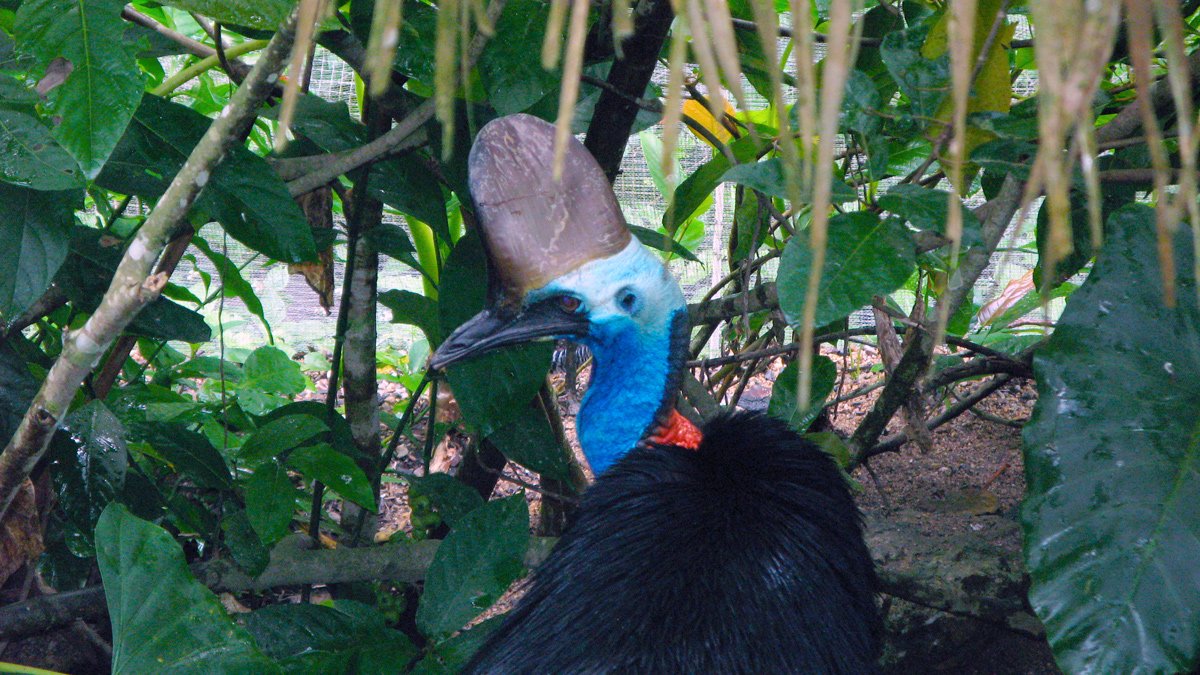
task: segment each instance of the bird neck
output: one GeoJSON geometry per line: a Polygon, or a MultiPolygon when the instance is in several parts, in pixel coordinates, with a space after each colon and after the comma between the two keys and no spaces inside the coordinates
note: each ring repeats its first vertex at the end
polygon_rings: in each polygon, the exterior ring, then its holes
{"type": "Polygon", "coordinates": [[[653,333],[624,331],[604,340],[588,341],[594,360],[590,384],[584,396],[577,420],[577,429],[582,448],[594,473],[599,475],[623,455],[644,441],[648,441],[688,446],[698,444],[699,432],[688,433],[689,423],[675,411],[674,403],[682,378],[687,355],[688,321],[686,308],[672,313],[664,330],[653,333]]]}

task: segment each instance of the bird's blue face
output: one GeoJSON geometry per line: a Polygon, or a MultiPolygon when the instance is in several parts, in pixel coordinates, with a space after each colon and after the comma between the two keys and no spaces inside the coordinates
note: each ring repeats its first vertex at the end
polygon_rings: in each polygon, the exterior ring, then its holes
{"type": "Polygon", "coordinates": [[[674,395],[674,376],[687,335],[686,304],[679,286],[659,259],[633,238],[618,254],[588,262],[527,294],[519,311],[513,317],[486,310],[454,332],[439,349],[432,363],[438,367],[499,346],[541,338],[565,338],[580,342],[590,348],[595,360],[591,381],[576,423],[581,444],[595,473],[601,473],[623,454],[633,448],[654,425],[668,395],[674,395]]]}

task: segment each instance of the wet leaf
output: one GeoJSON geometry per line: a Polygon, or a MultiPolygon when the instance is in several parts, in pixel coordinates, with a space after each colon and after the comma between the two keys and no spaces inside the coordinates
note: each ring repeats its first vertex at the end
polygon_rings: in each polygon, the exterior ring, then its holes
{"type": "Polygon", "coordinates": [[[1139,204],[1121,209],[1108,218],[1108,238],[1087,281],[1073,294],[1047,346],[1038,352],[1034,362],[1039,398],[1024,434],[1027,495],[1022,508],[1026,560],[1033,583],[1028,597],[1045,627],[1059,665],[1067,672],[1178,672],[1192,669],[1200,652],[1200,588],[1196,575],[1197,541],[1200,537],[1200,317],[1187,227],[1174,238],[1178,307],[1164,307],[1156,247],[1155,212],[1139,204]]]}

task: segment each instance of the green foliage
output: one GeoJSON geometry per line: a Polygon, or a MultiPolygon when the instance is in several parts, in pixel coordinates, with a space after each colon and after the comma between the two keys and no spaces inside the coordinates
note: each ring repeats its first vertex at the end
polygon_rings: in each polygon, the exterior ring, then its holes
{"type": "Polygon", "coordinates": [[[1178,306],[1170,309],[1163,304],[1155,246],[1153,211],[1141,205],[1116,211],[1109,219],[1109,237],[1089,278],[1073,296],[1049,344],[1036,360],[1040,398],[1024,438],[1029,487],[1022,511],[1026,557],[1033,583],[1029,599],[1043,622],[1061,667],[1069,672],[1183,671],[1193,667],[1200,649],[1194,610],[1200,603],[1200,587],[1195,582],[1196,541],[1200,534],[1200,475],[1196,470],[1200,451],[1200,318],[1190,248],[1185,236],[1175,236],[1178,306]]]}
{"type": "Polygon", "coordinates": [[[160,672],[164,669],[182,673],[223,672],[271,673],[280,671],[255,645],[249,634],[229,617],[215,595],[195,579],[188,570],[179,546],[167,531],[133,516],[124,506],[113,504],[101,515],[96,531],[98,560],[113,629],[113,673],[160,672]]]}
{"type": "MultiPolygon", "coordinates": [[[[820,277],[818,303],[814,323],[819,326],[833,322],[870,303],[873,296],[891,293],[907,280],[914,270],[913,241],[893,221],[881,218],[869,212],[854,212],[834,216],[829,223],[826,256],[820,277]]],[[[803,237],[796,236],[789,240],[782,257],[778,276],[780,306],[790,322],[798,326],[804,311],[806,290],[812,265],[812,250],[803,237]]]]}
{"type": "Polygon", "coordinates": [[[818,355],[813,360],[810,399],[811,403],[807,409],[800,409],[797,389],[799,382],[799,374],[798,361],[793,361],[778,374],[772,392],[767,411],[771,415],[787,422],[793,429],[801,433],[806,432],[823,407],[825,400],[833,390],[837,376],[836,364],[830,358],[818,355]]]}
{"type": "MultiPolygon", "coordinates": [[[[304,348],[272,333],[270,304],[255,292],[263,267],[299,262],[349,259],[349,195],[368,194],[402,216],[364,232],[366,247],[423,274],[424,292],[387,288],[377,295],[396,323],[417,326],[426,338],[376,356],[380,378],[415,391],[430,349],[485,305],[489,272],[465,179],[468,152],[477,129],[499,115],[523,111],[552,121],[557,116],[561,70],[540,67],[548,3],[509,0],[478,62],[455,93],[454,137],[445,149],[441,121],[423,124],[410,147],[334,178],[333,228],[311,226],[287,183],[335,154],[356,151],[378,134],[350,111],[384,109],[398,120],[433,94],[437,24],[448,4],[407,0],[386,106],[300,95],[286,151],[273,151],[279,105],[267,104],[205,183],[187,218],[194,231],[182,259],[200,281],[175,280],[127,326],[137,351],[106,355],[69,410],[46,458],[57,501],[49,513],[40,572],[60,590],[80,588],[101,569],[114,625],[114,672],[457,672],[497,623],[494,618],[465,630],[521,573],[530,522],[521,496],[488,502],[454,474],[410,475],[412,456],[382,471],[378,447],[355,443],[354,412],[294,399],[312,390],[311,373],[333,366],[324,351],[311,352],[302,365],[288,355],[304,348]],[[252,575],[268,566],[273,548],[310,519],[315,482],[329,486],[324,499],[378,508],[380,483],[407,489],[413,540],[448,534],[423,586],[357,588],[374,606],[340,599],[331,605],[279,604],[262,595],[240,629],[185,567],[178,541],[198,563],[220,556],[252,575]],[[240,343],[228,305],[243,306],[266,330],[269,345],[240,343]],[[257,254],[249,261],[225,249],[226,234],[257,254]],[[106,397],[100,372],[118,376],[106,397]]],[[[1074,251],[1045,275],[1039,261],[1034,291],[1017,284],[985,320],[974,303],[993,299],[991,288],[974,290],[945,329],[998,352],[993,364],[1035,347],[1041,402],[1026,437],[1028,499],[1023,514],[1033,588],[1030,596],[1063,668],[1074,671],[1187,670],[1199,652],[1189,549],[1197,530],[1195,464],[1200,373],[1191,240],[1175,237],[1178,308],[1163,307],[1151,213],[1126,204],[1159,196],[1154,185],[1102,182],[1101,212],[1109,225],[1099,265],[1083,288],[1068,283],[1095,255],[1082,175],[1072,175],[1070,222],[1074,251]],[[1030,315],[1050,299],[1068,307],[1047,348],[1030,315]]],[[[295,0],[134,0],[130,8],[171,30],[156,32],[121,18],[125,2],[0,1],[0,238],[10,246],[0,272],[0,443],[8,440],[65,342],[98,308],[134,235],[235,91],[215,66],[171,91],[166,76],[198,61],[169,32],[212,44],[190,11],[220,23],[227,46],[268,38],[295,0]],[[32,307],[39,314],[9,330],[32,307]]],[[[841,105],[826,256],[818,287],[817,325],[840,322],[878,296],[893,310],[933,307],[984,243],[983,224],[968,205],[995,198],[1006,177],[1028,180],[1040,142],[1038,98],[1009,102],[1012,82],[1038,67],[1032,49],[994,50],[971,90],[969,161],[960,201],[939,188],[950,87],[946,3],[875,4],[854,17],[862,34],[841,105]],[[962,209],[964,232],[959,260],[941,242],[950,208],[962,209]]],[[[733,110],[732,121],[702,123],[728,143],[699,159],[683,144],[664,172],[659,111],[647,104],[634,121],[653,186],[668,205],[658,226],[630,229],[689,279],[724,279],[712,298],[748,291],[757,302],[775,281],[780,305],[723,320],[714,335],[724,349],[749,350],[795,339],[812,265],[810,185],[789,186],[776,108],[733,110]],[[699,251],[718,231],[728,260],[701,271],[699,251]]],[[[454,366],[436,388],[453,392],[462,420],[428,422],[426,400],[402,397],[383,416],[403,447],[463,431],[547,479],[570,481],[573,467],[539,403],[552,345],[517,346],[454,366]]],[[[582,134],[593,121],[614,57],[605,10],[590,13],[583,81],[571,129],[582,134]]],[[[322,42],[335,55],[354,57],[369,37],[374,2],[352,0],[323,24],[322,42]]],[[[733,33],[744,74],[756,92],[771,94],[770,70],[793,58],[794,44],[769,59],[757,31],[738,28],[733,33]]],[[[1092,109],[1099,126],[1129,109],[1127,46],[1110,63],[1092,109]]],[[[797,365],[787,355],[767,411],[803,431],[821,409],[797,410],[797,365]]],[[[1135,138],[1096,158],[1099,171],[1150,168],[1149,151],[1135,138]]],[[[1046,260],[1049,222],[1043,207],[1035,227],[1015,234],[1016,245],[1046,260]]],[[[814,360],[812,401],[828,400],[836,378],[836,364],[820,355],[814,360]]],[[[834,434],[813,437],[846,466],[852,451],[834,434]]],[[[936,375],[976,357],[968,349],[936,357],[936,375]]],[[[731,369],[710,387],[727,395],[752,368],[731,369]]],[[[321,531],[346,541],[354,528],[317,513],[321,531]]],[[[814,29],[827,33],[830,1],[813,3],[814,29]]],[[[730,15],[753,20],[750,2],[734,0],[730,15]]],[[[665,93],[652,83],[636,95],[651,104],[665,93]]],[[[798,142],[800,110],[783,110],[798,142]]],[[[1012,19],[995,34],[1000,45],[1011,35],[1012,19]]],[[[1174,162],[1181,142],[1169,137],[1165,147],[1174,162]]]]}
{"type": "Polygon", "coordinates": [[[96,0],[84,3],[64,0],[28,0],[20,4],[13,29],[19,49],[33,56],[44,70],[41,82],[47,85],[62,80],[50,90],[46,102],[46,113],[64,120],[51,131],[58,143],[74,157],[86,178],[94,178],[109,157],[133,115],[142,94],[143,80],[129,44],[122,39],[125,23],[120,19],[123,0],[96,0]]]}
{"type": "Polygon", "coordinates": [[[246,628],[265,653],[279,662],[285,673],[370,673],[401,672],[419,653],[405,634],[388,627],[385,617],[373,607],[349,600],[338,600],[330,606],[302,604],[269,605],[249,614],[246,619],[246,628]]]}
{"type": "Polygon", "coordinates": [[[14,243],[18,247],[0,261],[0,317],[15,319],[45,291],[67,257],[73,219],[72,212],[80,197],[79,191],[55,192],[42,192],[0,182],[0,203],[5,204],[0,216],[0,240],[14,243]]]}
{"type": "Polygon", "coordinates": [[[523,494],[519,494],[500,500],[489,502],[459,520],[439,548],[427,574],[425,589],[416,617],[417,624],[425,635],[437,638],[447,637],[494,603],[521,573],[529,538],[529,517],[523,494]]]}

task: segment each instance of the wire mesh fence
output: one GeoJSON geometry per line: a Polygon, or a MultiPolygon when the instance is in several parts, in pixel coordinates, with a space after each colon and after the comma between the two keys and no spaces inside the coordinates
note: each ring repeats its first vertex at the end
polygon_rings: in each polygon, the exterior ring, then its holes
{"type": "MultiPolygon", "coordinates": [[[[309,288],[301,275],[289,273],[286,265],[275,263],[265,265],[254,263],[255,254],[231,239],[221,236],[214,224],[204,229],[212,244],[239,266],[259,297],[276,341],[288,350],[329,349],[332,345],[332,319],[319,304],[317,294],[309,288]]],[[[713,194],[713,205],[699,218],[704,230],[696,255],[700,263],[674,258],[669,264],[691,302],[700,299],[715,282],[729,272],[725,241],[733,221],[734,185],[722,183],[713,194]]],[[[632,136],[614,190],[629,223],[652,229],[657,228],[668,205],[647,164],[641,136],[632,136]]],[[[1010,282],[1034,268],[1037,256],[1029,245],[1035,235],[1031,215],[1014,221],[1003,245],[977,283],[974,300],[979,305],[999,293],[1010,282]]],[[[201,309],[212,325],[217,326],[219,313],[226,345],[234,348],[258,345],[267,339],[266,330],[238,299],[229,298],[201,309]]],[[[311,92],[325,99],[347,103],[353,115],[360,114],[353,72],[343,61],[318,48],[312,72],[311,92]]],[[[683,129],[676,151],[679,166],[678,181],[712,158],[713,149],[683,129]]],[[[384,258],[380,263],[379,290],[398,288],[420,292],[422,285],[420,274],[396,261],[384,258]]],[[[391,323],[390,310],[379,308],[379,343],[403,349],[422,337],[414,327],[391,323]]],[[[215,270],[206,258],[189,256],[177,271],[173,281],[198,291],[204,289],[204,274],[216,279],[215,270]]],[[[345,260],[335,259],[335,298],[340,297],[345,260]]],[[[851,326],[868,325],[874,320],[865,308],[851,316],[851,326]]],[[[773,279],[777,264],[774,260],[760,270],[764,278],[773,279]]],[[[385,222],[403,223],[402,215],[385,210],[385,222]]],[[[640,133],[661,139],[662,126],[655,126],[640,133]]],[[[898,293],[901,304],[912,303],[911,294],[898,293]]],[[[1025,95],[1037,82],[1021,82],[1025,95]]],[[[748,103],[765,107],[766,101],[758,98],[748,103]]],[[[665,82],[665,70],[654,77],[665,82]]],[[[1058,312],[1053,303],[1048,311],[1058,312]]],[[[1036,203],[1029,213],[1036,214],[1036,203]]]]}

